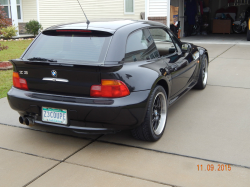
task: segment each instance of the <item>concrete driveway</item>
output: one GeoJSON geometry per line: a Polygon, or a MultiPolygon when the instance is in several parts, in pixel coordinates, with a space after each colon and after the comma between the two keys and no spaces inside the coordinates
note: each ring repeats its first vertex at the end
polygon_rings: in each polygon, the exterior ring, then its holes
{"type": "Polygon", "coordinates": [[[0,186],[103,186],[178,186],[189,187],[234,186],[248,187],[250,183],[250,103],[250,54],[250,45],[233,43],[221,44],[209,44],[205,42],[198,44],[208,49],[210,58],[208,86],[202,91],[192,90],[184,97],[169,109],[168,121],[165,133],[161,140],[155,143],[151,143],[134,140],[128,132],[123,132],[113,135],[103,135],[87,136],[73,133],[60,129],[51,128],[40,126],[28,127],[18,124],[18,114],[10,109],[6,98],[0,99],[0,186]],[[204,171],[198,171],[198,166],[202,166],[204,171]],[[206,171],[214,165],[214,171],[206,171]],[[232,169],[229,171],[228,163],[232,169]]]}

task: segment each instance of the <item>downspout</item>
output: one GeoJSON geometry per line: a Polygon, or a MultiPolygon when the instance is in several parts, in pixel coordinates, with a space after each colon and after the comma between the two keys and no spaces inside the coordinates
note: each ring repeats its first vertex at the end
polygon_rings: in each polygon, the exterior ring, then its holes
{"type": "Polygon", "coordinates": [[[17,28],[17,32],[16,35],[19,36],[19,27],[18,22],[17,7],[16,0],[11,0],[11,11],[12,25],[16,27],[17,28]]]}
{"type": "Polygon", "coordinates": [[[145,0],[145,20],[148,21],[148,1],[150,0],[145,0]]]}

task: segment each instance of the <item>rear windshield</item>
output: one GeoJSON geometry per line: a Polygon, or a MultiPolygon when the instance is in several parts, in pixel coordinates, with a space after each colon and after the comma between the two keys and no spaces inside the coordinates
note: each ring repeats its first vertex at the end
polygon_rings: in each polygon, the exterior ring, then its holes
{"type": "Polygon", "coordinates": [[[60,63],[72,63],[76,64],[89,63],[102,63],[105,57],[111,37],[111,34],[89,33],[59,33],[52,32],[48,33],[42,33],[26,53],[23,57],[23,59],[27,60],[31,58],[38,58],[36,57],[42,58],[51,59],[55,60],[60,63]]]}

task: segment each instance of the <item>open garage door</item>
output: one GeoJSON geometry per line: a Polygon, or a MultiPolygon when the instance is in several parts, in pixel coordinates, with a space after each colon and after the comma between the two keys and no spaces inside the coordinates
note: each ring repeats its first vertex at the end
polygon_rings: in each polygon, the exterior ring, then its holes
{"type": "MultiPolygon", "coordinates": [[[[178,17],[179,25],[181,30],[180,35],[181,38],[189,36],[193,37],[196,36],[203,36],[204,38],[208,36],[208,34],[211,39],[211,35],[218,38],[220,36],[226,39],[232,40],[234,37],[239,40],[244,39],[246,42],[247,38],[247,31],[249,30],[248,21],[248,17],[250,17],[250,13],[247,14],[248,7],[250,7],[250,0],[170,0],[170,6],[179,7],[178,17]],[[239,25],[237,28],[237,22],[239,25]],[[238,22],[241,20],[241,23],[238,22]]],[[[174,16],[173,15],[170,11],[170,16],[174,16]]]]}

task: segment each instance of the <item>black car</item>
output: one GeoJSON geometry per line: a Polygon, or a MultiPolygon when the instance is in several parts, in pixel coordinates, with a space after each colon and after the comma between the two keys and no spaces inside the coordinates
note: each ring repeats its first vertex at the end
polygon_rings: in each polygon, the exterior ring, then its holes
{"type": "Polygon", "coordinates": [[[74,23],[55,26],[49,28],[40,33],[19,59],[11,60],[13,67],[13,86],[8,93],[8,99],[10,106],[20,114],[19,122],[26,125],[37,124],[59,127],[83,133],[112,133],[127,129],[131,129],[133,136],[138,139],[150,141],[157,141],[162,135],[166,125],[168,108],[192,88],[202,89],[206,87],[208,72],[208,53],[206,49],[187,43],[181,43],[165,25],[150,21],[137,21],[123,20],[121,21],[91,22],[90,24],[82,23],[74,23]]]}

